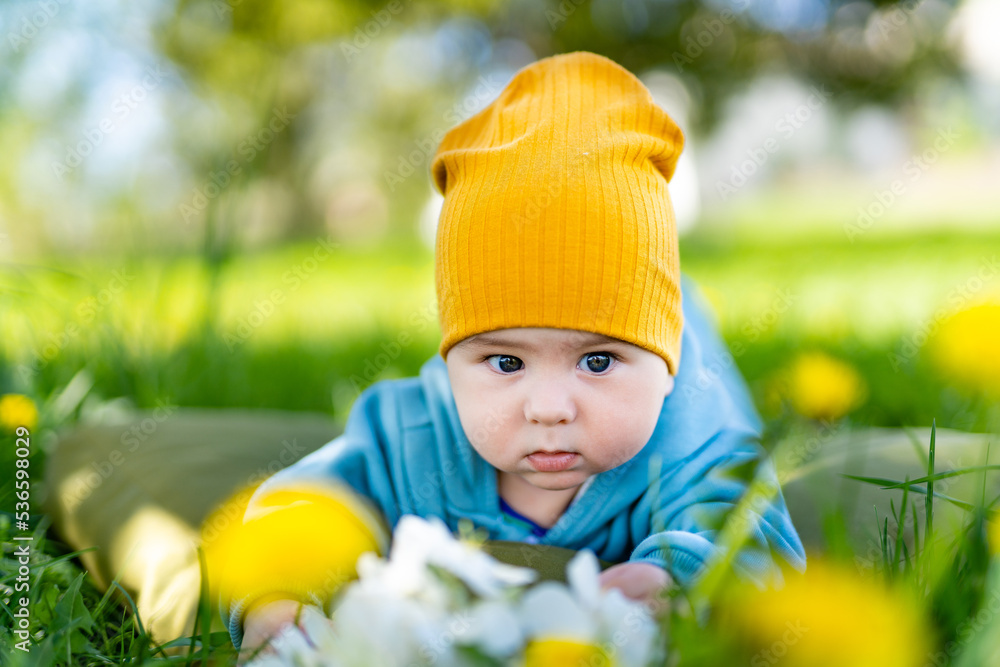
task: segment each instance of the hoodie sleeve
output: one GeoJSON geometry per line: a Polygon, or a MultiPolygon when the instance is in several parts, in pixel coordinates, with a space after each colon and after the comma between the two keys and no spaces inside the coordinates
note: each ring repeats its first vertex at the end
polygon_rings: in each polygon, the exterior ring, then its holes
{"type": "Polygon", "coordinates": [[[397,506],[389,478],[385,444],[392,435],[385,430],[397,422],[391,393],[378,383],[365,390],[352,407],[343,435],[266,480],[250,497],[241,527],[237,528],[224,560],[220,601],[234,647],[241,647],[245,614],[250,606],[270,598],[293,598],[305,603],[321,603],[352,571],[358,555],[367,550],[384,554],[388,540],[388,525],[392,525],[397,506]]]}
{"type": "MultiPolygon", "coordinates": [[[[650,524],[656,532],[639,542],[629,560],[651,562],[665,568],[680,585],[689,587],[710,559],[721,554],[715,543],[715,538],[726,517],[748,490],[747,472],[755,471],[754,482],[775,493],[772,497],[751,504],[746,515],[749,538],[735,559],[734,566],[738,574],[754,582],[763,583],[776,566],[771,554],[779,556],[798,571],[805,568],[804,549],[787,511],[772,464],[759,444],[745,433],[729,431],[719,433],[696,452],[681,469],[673,471],[670,486],[680,490],[671,496],[660,499],[653,498],[645,507],[653,506],[650,524]]],[[[657,490],[651,489],[648,493],[655,496],[657,490]]]]}
{"type": "Polygon", "coordinates": [[[689,586],[712,557],[720,554],[715,539],[727,515],[753,485],[771,491],[768,498],[752,503],[747,518],[748,539],[733,563],[738,574],[760,583],[775,567],[773,553],[801,571],[805,566],[805,551],[789,516],[772,462],[759,443],[761,423],[745,383],[736,366],[735,360],[719,335],[695,284],[687,276],[683,277],[685,330],[681,363],[674,390],[665,403],[664,453],[661,469],[648,477],[657,481],[649,486],[635,507],[632,522],[636,545],[629,560],[652,562],[666,568],[680,585],[689,586]]]}

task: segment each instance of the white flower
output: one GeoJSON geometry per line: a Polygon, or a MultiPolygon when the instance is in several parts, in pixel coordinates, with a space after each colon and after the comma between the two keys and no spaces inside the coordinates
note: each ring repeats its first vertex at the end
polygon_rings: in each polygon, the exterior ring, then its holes
{"type": "Polygon", "coordinates": [[[447,650],[425,648],[434,644],[436,639],[442,635],[450,614],[442,607],[420,598],[387,596],[375,586],[353,586],[346,594],[334,613],[334,625],[339,641],[337,651],[345,666],[384,665],[388,667],[411,665],[421,656],[429,651],[439,655],[446,654],[447,650]]]}
{"type": "Polygon", "coordinates": [[[488,656],[500,659],[506,658],[514,654],[524,646],[524,638],[520,622],[513,605],[508,600],[490,599],[474,605],[468,615],[468,626],[457,642],[464,645],[477,647],[488,656]]]}
{"type": "Polygon", "coordinates": [[[558,637],[586,642],[595,641],[598,628],[593,614],[588,612],[564,585],[554,582],[543,582],[526,593],[520,608],[520,615],[526,635],[532,638],[558,637]]]}
{"type": "Polygon", "coordinates": [[[594,553],[586,550],[578,553],[567,566],[568,587],[552,582],[544,582],[526,593],[522,601],[520,613],[526,637],[533,639],[562,638],[603,646],[615,659],[615,664],[623,666],[644,666],[649,662],[657,629],[655,622],[642,605],[628,599],[617,589],[604,591],[600,588],[598,563],[594,553]]]}
{"type": "Polygon", "coordinates": [[[260,655],[252,661],[248,663],[248,667],[287,667],[291,665],[298,667],[340,667],[341,663],[336,658],[336,640],[330,619],[317,607],[308,604],[302,608],[299,620],[302,628],[293,624],[286,627],[270,643],[271,652],[260,655]]]}
{"type": "Polygon", "coordinates": [[[400,584],[420,579],[418,573],[427,573],[426,565],[432,564],[450,572],[460,579],[479,596],[494,597],[510,586],[522,586],[532,582],[538,575],[529,568],[515,567],[499,562],[474,545],[456,539],[444,523],[436,517],[426,520],[413,515],[404,515],[396,526],[390,557],[390,567],[399,567],[400,584]]]}
{"type": "Polygon", "coordinates": [[[468,664],[462,651],[472,649],[499,665],[519,661],[529,640],[554,638],[569,639],[601,646],[621,667],[644,666],[650,658],[656,627],[643,606],[626,599],[619,591],[601,591],[597,558],[589,551],[580,552],[566,567],[569,586],[547,581],[524,593],[523,587],[537,576],[533,570],[514,567],[498,562],[474,545],[457,540],[439,519],[424,520],[414,516],[404,516],[397,525],[388,561],[369,553],[358,560],[359,579],[345,587],[330,620],[316,607],[306,606],[300,617],[301,628],[291,625],[272,644],[274,653],[254,660],[250,667],[346,667],[432,665],[459,667],[468,664]],[[441,569],[464,582],[473,595],[441,577],[441,569]]]}

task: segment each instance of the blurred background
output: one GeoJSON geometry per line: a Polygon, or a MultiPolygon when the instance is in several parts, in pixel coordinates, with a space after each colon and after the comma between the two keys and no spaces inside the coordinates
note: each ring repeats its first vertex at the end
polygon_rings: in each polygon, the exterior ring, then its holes
{"type": "MultiPolygon", "coordinates": [[[[708,362],[710,372],[738,366],[765,421],[764,444],[800,477],[781,477],[798,528],[810,548],[821,542],[860,571],[911,567],[901,535],[929,536],[932,514],[897,496],[839,476],[840,471],[913,480],[936,468],[926,449],[938,431],[937,471],[988,462],[988,441],[1000,428],[1000,3],[995,0],[422,0],[89,0],[6,0],[0,3],[0,415],[2,443],[21,425],[30,428],[31,528],[36,533],[32,615],[53,656],[92,642],[92,655],[148,655],[147,633],[126,633],[132,598],[107,605],[103,588],[122,571],[133,542],[144,548],[122,580],[148,622],[163,595],[184,589],[187,605],[166,599],[167,622],[152,629],[163,640],[191,631],[199,569],[193,548],[209,499],[287,464],[285,449],[326,443],[361,391],[378,380],[414,376],[439,345],[432,248],[440,202],[427,171],[443,133],[492,102],[517,70],[544,56],[583,49],[605,55],[637,74],[685,132],[686,145],[670,188],[681,231],[681,268],[698,283],[731,353],[708,362]],[[99,584],[87,583],[67,552],[97,546],[81,560],[99,584]],[[253,412],[209,412],[184,408],[246,408],[253,412]]],[[[965,632],[959,626],[982,597],[985,544],[980,522],[955,542],[960,546],[929,599],[945,639],[965,632]]],[[[0,536],[13,533],[15,447],[0,447],[0,536]]],[[[986,501],[986,476],[920,490],[967,509],[986,501]]],[[[16,571],[6,545],[0,571],[16,571]]],[[[839,657],[835,664],[877,664],[839,657]]]]}
{"type": "Polygon", "coordinates": [[[684,130],[688,142],[671,188],[681,227],[682,268],[700,283],[733,354],[718,364],[737,363],[769,421],[789,416],[876,426],[938,426],[983,432],[996,420],[1000,276],[1000,5],[989,0],[877,2],[829,0],[604,0],[520,1],[188,0],[149,2],[36,0],[3,3],[0,14],[0,394],[8,394],[5,422],[33,419],[49,429],[119,410],[167,405],[275,408],[324,412],[342,423],[358,392],[375,380],[415,375],[439,342],[431,248],[440,201],[428,175],[429,159],[445,131],[491,102],[519,68],[545,56],[579,49],[604,54],[637,74],[684,130]]]}

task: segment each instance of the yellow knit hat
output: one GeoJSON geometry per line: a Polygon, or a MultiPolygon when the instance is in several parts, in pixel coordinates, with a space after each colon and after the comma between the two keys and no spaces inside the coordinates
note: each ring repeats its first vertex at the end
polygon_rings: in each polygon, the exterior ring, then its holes
{"type": "Polygon", "coordinates": [[[664,358],[672,375],[678,372],[683,321],[676,223],[667,186],[683,146],[683,134],[670,117],[654,102],[648,89],[632,74],[606,57],[587,52],[574,52],[542,59],[518,71],[496,100],[480,112],[448,131],[430,164],[435,185],[444,198],[436,239],[436,283],[442,339],[439,351],[444,358],[451,347],[469,336],[492,330],[521,327],[545,327],[582,330],[617,338],[651,351],[664,358]]]}

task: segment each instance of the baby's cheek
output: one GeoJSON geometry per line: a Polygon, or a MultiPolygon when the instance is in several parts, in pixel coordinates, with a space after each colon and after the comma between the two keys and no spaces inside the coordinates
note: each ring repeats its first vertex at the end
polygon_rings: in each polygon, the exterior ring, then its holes
{"type": "Polygon", "coordinates": [[[641,433],[645,434],[644,442],[647,441],[654,431],[662,410],[665,397],[651,394],[644,397],[645,400],[641,406],[641,408],[635,416],[634,422],[641,433]]]}
{"type": "Polygon", "coordinates": [[[502,412],[497,408],[491,408],[485,403],[477,406],[468,420],[464,419],[462,421],[466,434],[473,446],[482,452],[497,449],[506,440],[505,433],[510,427],[511,421],[510,416],[502,412]]]}
{"type": "Polygon", "coordinates": [[[609,470],[630,460],[642,449],[648,439],[642,439],[642,433],[633,433],[632,429],[621,427],[608,434],[602,441],[600,452],[604,470],[609,470]]]}

